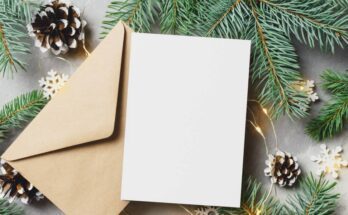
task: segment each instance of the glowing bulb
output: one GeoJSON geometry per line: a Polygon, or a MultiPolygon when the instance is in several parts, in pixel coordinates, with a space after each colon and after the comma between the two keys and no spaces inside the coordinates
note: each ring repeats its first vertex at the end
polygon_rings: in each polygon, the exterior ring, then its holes
{"type": "Polygon", "coordinates": [[[267,115],[268,113],[267,109],[263,108],[262,107],[263,112],[267,115]]]}
{"type": "Polygon", "coordinates": [[[255,128],[257,132],[261,134],[263,137],[263,133],[260,127],[258,126],[255,127],[255,128]]]}
{"type": "Polygon", "coordinates": [[[262,211],[261,209],[257,209],[256,211],[256,215],[260,215],[262,211]]]}

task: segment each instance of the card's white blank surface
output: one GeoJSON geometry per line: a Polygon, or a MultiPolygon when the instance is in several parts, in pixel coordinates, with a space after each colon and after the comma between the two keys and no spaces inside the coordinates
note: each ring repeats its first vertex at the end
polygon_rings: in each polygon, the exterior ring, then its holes
{"type": "Polygon", "coordinates": [[[126,200],[234,207],[240,207],[245,127],[247,102],[250,45],[250,41],[159,35],[134,33],[132,36],[130,70],[127,109],[125,146],[123,166],[122,192],[121,199],[126,200]]]}

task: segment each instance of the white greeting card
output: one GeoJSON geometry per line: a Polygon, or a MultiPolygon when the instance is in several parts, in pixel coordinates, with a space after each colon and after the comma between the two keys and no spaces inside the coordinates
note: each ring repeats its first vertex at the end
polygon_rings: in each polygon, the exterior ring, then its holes
{"type": "Polygon", "coordinates": [[[131,41],[131,53],[127,109],[125,147],[124,154],[121,199],[127,200],[203,205],[235,207],[240,206],[247,100],[250,47],[250,41],[240,40],[161,35],[133,33],[131,41]]]}

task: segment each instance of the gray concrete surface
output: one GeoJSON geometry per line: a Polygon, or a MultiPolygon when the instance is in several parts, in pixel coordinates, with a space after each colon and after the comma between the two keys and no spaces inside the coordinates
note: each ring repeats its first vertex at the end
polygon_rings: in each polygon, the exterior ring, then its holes
{"type": "MultiPolygon", "coordinates": [[[[48,70],[52,68],[70,74],[82,63],[85,58],[83,52],[77,52],[62,56],[71,62],[71,66],[63,61],[53,57],[50,53],[42,54],[38,49],[32,48],[33,54],[26,57],[30,64],[26,73],[21,72],[15,75],[13,79],[0,78],[0,107],[4,104],[20,94],[38,88],[38,79],[44,76],[48,70]]],[[[317,165],[310,161],[310,155],[316,155],[320,150],[319,145],[304,134],[304,128],[309,119],[297,120],[291,121],[288,117],[284,117],[275,122],[280,148],[285,151],[291,152],[298,157],[301,166],[304,173],[316,171],[317,165]]],[[[300,57],[301,71],[307,79],[312,79],[318,82],[321,72],[327,68],[337,69],[342,71],[348,68],[348,49],[344,50],[338,49],[335,55],[322,53],[317,49],[310,49],[300,44],[296,43],[296,48],[300,57]]],[[[254,130],[248,126],[245,154],[245,160],[244,169],[245,175],[252,175],[264,183],[266,188],[269,186],[269,179],[264,177],[263,173],[265,157],[265,152],[262,140],[254,130]]],[[[99,36],[101,20],[103,19],[107,4],[111,0],[74,0],[75,4],[81,8],[84,12],[84,16],[88,23],[87,46],[88,50],[93,50],[100,41],[99,36]]],[[[185,214],[182,208],[175,205],[148,203],[139,203],[133,202],[126,209],[128,214],[135,215],[177,215],[185,214]]],[[[341,198],[336,213],[341,215],[348,214],[348,209],[347,205],[348,199],[348,170],[344,169],[338,182],[337,191],[341,192],[341,198]]],[[[47,200],[28,206],[24,206],[27,215],[37,215],[41,214],[50,215],[61,214],[63,213],[47,200]]],[[[252,106],[266,134],[270,149],[274,146],[274,140],[270,127],[262,113],[257,111],[257,107],[252,106]]],[[[348,160],[348,132],[346,128],[342,135],[326,143],[331,147],[338,145],[342,145],[345,151],[344,156],[348,160]]],[[[317,88],[321,101],[314,104],[310,113],[310,118],[315,116],[322,104],[330,98],[325,92],[317,88]]],[[[297,188],[277,188],[276,195],[281,199],[285,199],[287,195],[294,193],[297,188]]],[[[2,153],[11,142],[14,137],[0,146],[0,153],[2,153]]],[[[201,173],[203,178],[205,174],[215,174],[214,170],[208,169],[205,173],[201,173]]],[[[333,180],[329,175],[326,179],[333,180]]]]}

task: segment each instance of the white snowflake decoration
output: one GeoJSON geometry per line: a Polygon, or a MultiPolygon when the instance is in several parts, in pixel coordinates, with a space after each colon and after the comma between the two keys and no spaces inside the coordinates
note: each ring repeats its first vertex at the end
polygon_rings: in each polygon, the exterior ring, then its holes
{"type": "Polygon", "coordinates": [[[320,156],[312,156],[311,159],[312,161],[317,163],[319,166],[317,173],[318,175],[325,174],[323,175],[330,174],[331,174],[333,178],[337,179],[339,177],[339,173],[342,168],[347,167],[348,167],[348,163],[347,160],[343,160],[342,155],[343,150],[341,146],[337,146],[334,150],[329,149],[325,144],[323,144],[319,147],[322,149],[319,155],[320,156]]]}
{"type": "Polygon", "coordinates": [[[64,74],[60,75],[55,71],[54,70],[50,70],[48,73],[48,76],[44,77],[39,80],[39,84],[40,86],[43,90],[44,96],[46,99],[50,99],[64,86],[67,81],[69,77],[67,77],[69,76],[64,74]]]}
{"type": "Polygon", "coordinates": [[[217,207],[202,207],[195,210],[195,215],[219,215],[218,209],[220,208],[217,207]]]}
{"type": "Polygon", "coordinates": [[[319,98],[316,92],[314,92],[314,89],[315,85],[313,80],[308,80],[305,83],[304,87],[303,85],[303,91],[305,91],[306,92],[308,96],[308,100],[312,102],[314,102],[319,99],[319,98]]]}
{"type": "MultiPolygon", "coordinates": [[[[315,91],[314,93],[315,84],[313,80],[309,80],[298,83],[300,84],[299,89],[307,94],[307,97],[308,103],[317,101],[319,98],[317,93],[315,91]]],[[[305,107],[301,107],[301,110],[306,111],[308,110],[305,107]]]]}

